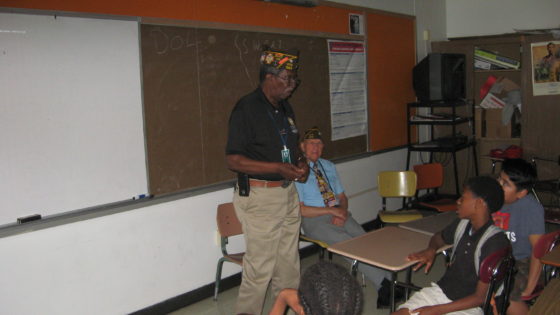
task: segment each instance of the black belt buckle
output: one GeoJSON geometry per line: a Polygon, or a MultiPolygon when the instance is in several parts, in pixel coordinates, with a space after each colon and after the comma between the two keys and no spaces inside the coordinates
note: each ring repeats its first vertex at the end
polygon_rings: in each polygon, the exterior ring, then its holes
{"type": "Polygon", "coordinates": [[[291,181],[287,180],[284,180],[281,186],[282,188],[286,188],[290,185],[291,181]]]}

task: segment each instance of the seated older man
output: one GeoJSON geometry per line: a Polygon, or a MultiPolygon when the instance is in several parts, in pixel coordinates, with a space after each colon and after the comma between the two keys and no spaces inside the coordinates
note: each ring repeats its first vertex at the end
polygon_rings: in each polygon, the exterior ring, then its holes
{"type": "MultiPolygon", "coordinates": [[[[306,131],[300,145],[302,151],[307,159],[311,171],[306,183],[295,183],[301,204],[302,226],[306,235],[312,238],[320,240],[330,245],[336,243],[356,237],[365,233],[361,225],[353,218],[348,210],[348,200],[340,181],[335,166],[332,162],[321,158],[324,145],[320,130],[316,126],[306,131]]],[[[361,263],[358,268],[375,286],[378,292],[377,307],[383,307],[388,306],[390,301],[390,273],[386,271],[361,263]]],[[[397,298],[402,297],[402,291],[397,291],[397,298]]]]}

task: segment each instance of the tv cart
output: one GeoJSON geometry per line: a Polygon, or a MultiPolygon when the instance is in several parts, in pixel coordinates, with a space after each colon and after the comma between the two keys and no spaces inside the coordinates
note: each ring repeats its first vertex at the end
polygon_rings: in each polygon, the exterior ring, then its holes
{"type": "MultiPolygon", "coordinates": [[[[446,152],[451,153],[452,157],[455,189],[458,197],[461,193],[459,184],[456,152],[465,149],[472,147],[473,159],[475,174],[478,175],[478,169],[475,134],[474,107],[471,102],[464,100],[415,102],[407,104],[407,138],[408,148],[407,153],[406,168],[409,169],[410,159],[411,152],[446,152]],[[431,129],[431,140],[422,143],[412,142],[411,130],[413,125],[428,125],[431,129]],[[445,137],[433,138],[435,125],[451,126],[451,134],[445,137]],[[457,125],[470,123],[469,135],[460,135],[457,131],[457,125]],[[457,107],[470,106],[470,112],[467,107],[468,114],[460,117],[457,113],[457,107]],[[415,113],[412,111],[419,108],[429,108],[429,113],[424,115],[415,113]],[[450,109],[450,113],[435,113],[433,109],[442,109],[444,108],[450,109]]],[[[432,154],[430,154],[430,162],[432,162],[432,154]]]]}

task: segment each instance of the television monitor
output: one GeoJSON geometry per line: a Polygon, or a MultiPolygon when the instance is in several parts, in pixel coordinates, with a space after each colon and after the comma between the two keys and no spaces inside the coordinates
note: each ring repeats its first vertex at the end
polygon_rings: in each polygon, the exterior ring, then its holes
{"type": "Polygon", "coordinates": [[[445,101],[463,99],[465,98],[465,84],[466,80],[465,73],[465,54],[437,53],[430,53],[413,68],[413,87],[417,97],[421,101],[427,102],[436,101],[445,101]]]}

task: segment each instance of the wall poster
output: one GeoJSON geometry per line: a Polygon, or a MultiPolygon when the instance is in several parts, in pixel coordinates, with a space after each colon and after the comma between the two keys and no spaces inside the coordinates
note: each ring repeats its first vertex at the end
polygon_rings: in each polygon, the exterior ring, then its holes
{"type": "Polygon", "coordinates": [[[560,41],[552,41],[548,42],[531,43],[532,74],[533,90],[533,96],[560,94],[560,41]]]}
{"type": "Polygon", "coordinates": [[[331,137],[333,141],[367,134],[367,89],[365,55],[365,46],[363,42],[359,41],[350,41],[328,40],[329,58],[330,91],[331,111],[331,137]]]}

